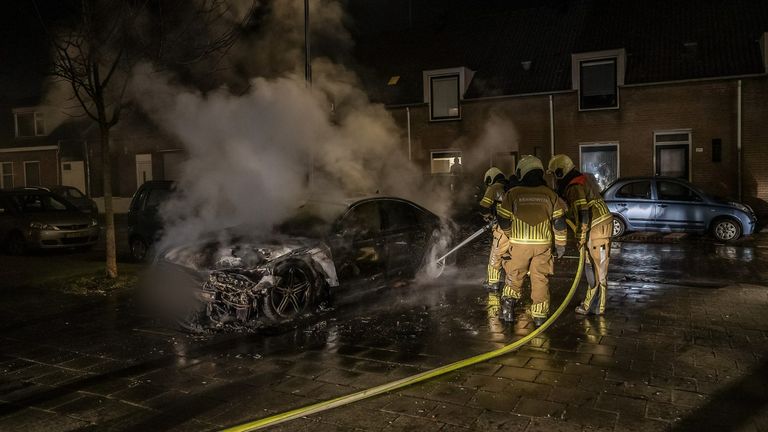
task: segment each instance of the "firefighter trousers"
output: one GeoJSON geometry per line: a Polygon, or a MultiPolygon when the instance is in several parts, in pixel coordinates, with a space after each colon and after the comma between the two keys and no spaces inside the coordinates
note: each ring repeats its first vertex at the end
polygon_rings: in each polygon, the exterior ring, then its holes
{"type": "Polygon", "coordinates": [[[586,245],[587,251],[587,260],[584,271],[588,284],[587,292],[581,306],[586,311],[593,314],[604,314],[607,295],[607,275],[610,256],[612,225],[612,220],[609,219],[590,229],[586,245]]]}
{"type": "Polygon", "coordinates": [[[501,277],[501,271],[503,260],[503,256],[508,252],[509,246],[509,241],[507,236],[501,229],[498,224],[494,224],[493,232],[493,236],[487,270],[487,282],[492,285],[498,283],[501,277]]]}
{"type": "Polygon", "coordinates": [[[546,318],[549,313],[549,278],[553,273],[553,260],[550,245],[539,245],[517,244],[510,243],[509,253],[511,258],[504,262],[506,277],[502,298],[520,299],[522,295],[522,289],[523,281],[527,273],[530,272],[532,305],[530,314],[535,318],[546,318]]]}

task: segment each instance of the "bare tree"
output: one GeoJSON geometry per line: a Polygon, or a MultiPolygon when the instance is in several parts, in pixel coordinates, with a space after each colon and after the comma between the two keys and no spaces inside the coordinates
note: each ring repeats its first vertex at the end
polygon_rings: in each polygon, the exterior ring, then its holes
{"type": "Polygon", "coordinates": [[[102,171],[106,240],[106,275],[113,278],[118,275],[113,202],[110,133],[120,120],[125,105],[125,95],[133,67],[141,60],[177,68],[207,59],[217,53],[223,53],[235,42],[240,28],[252,13],[252,7],[236,14],[224,0],[153,0],[80,0],[68,21],[52,29],[47,29],[53,50],[52,75],[68,84],[73,95],[86,116],[98,126],[102,171]]]}

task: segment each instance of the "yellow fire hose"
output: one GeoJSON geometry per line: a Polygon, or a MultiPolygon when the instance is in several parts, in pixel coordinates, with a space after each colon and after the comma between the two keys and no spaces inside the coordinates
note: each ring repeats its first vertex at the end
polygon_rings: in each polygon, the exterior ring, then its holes
{"type": "Polygon", "coordinates": [[[578,268],[571,287],[564,300],[555,312],[549,317],[545,323],[524,337],[510,344],[496,350],[481,354],[421,373],[350,394],[281,413],[268,417],[224,429],[222,432],[242,432],[253,431],[342,406],[417,383],[509,353],[521,347],[543,332],[561,315],[572,299],[578,286],[582,274],[585,256],[584,247],[580,251],[578,268]]]}

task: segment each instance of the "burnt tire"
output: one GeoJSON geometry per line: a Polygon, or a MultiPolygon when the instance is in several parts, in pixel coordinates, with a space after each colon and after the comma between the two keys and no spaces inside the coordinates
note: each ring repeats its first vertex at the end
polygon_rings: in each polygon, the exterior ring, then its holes
{"type": "Polygon", "coordinates": [[[728,218],[722,218],[715,221],[712,225],[711,230],[712,234],[717,240],[725,242],[734,241],[741,237],[742,229],[740,224],[735,220],[728,218]]]}
{"type": "Polygon", "coordinates": [[[301,260],[287,260],[276,264],[274,269],[275,283],[268,291],[262,300],[262,311],[265,318],[273,323],[279,323],[293,320],[308,310],[313,303],[315,295],[315,275],[312,269],[301,260]]]}
{"type": "Polygon", "coordinates": [[[612,224],[612,237],[620,237],[626,233],[626,225],[622,219],[614,215],[612,224]]]}
{"type": "Polygon", "coordinates": [[[9,233],[4,241],[3,248],[7,254],[15,256],[23,255],[27,250],[26,242],[24,237],[22,233],[17,231],[9,233]]]}
{"type": "Polygon", "coordinates": [[[129,251],[131,259],[136,262],[145,262],[148,255],[149,247],[146,242],[142,239],[138,237],[133,237],[129,242],[129,251]]]}

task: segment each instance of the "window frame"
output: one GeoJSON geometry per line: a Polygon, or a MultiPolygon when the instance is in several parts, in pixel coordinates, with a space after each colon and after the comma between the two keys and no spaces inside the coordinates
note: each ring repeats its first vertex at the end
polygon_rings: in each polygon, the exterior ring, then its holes
{"type": "Polygon", "coordinates": [[[626,50],[623,48],[617,49],[571,54],[571,84],[572,90],[577,90],[578,106],[578,111],[582,112],[612,110],[619,110],[621,106],[621,89],[625,83],[626,59],[626,50]],[[589,108],[583,109],[581,106],[581,85],[582,81],[581,72],[581,64],[584,62],[588,62],[615,59],[616,71],[615,75],[616,87],[616,106],[603,108],[589,108]]]}
{"type": "Polygon", "coordinates": [[[428,105],[429,115],[429,122],[457,121],[462,120],[463,113],[462,104],[464,98],[464,94],[473,77],[475,72],[465,67],[454,67],[422,71],[423,102],[428,105]],[[433,78],[442,78],[458,76],[458,107],[459,111],[458,116],[440,117],[434,117],[432,106],[433,82],[433,78]]]}
{"type": "Polygon", "coordinates": [[[14,187],[15,180],[14,173],[14,161],[2,161],[0,164],[0,188],[8,189],[14,187]],[[8,187],[5,183],[5,177],[10,175],[11,181],[11,185],[8,187]],[[10,166],[10,173],[6,173],[4,168],[8,163],[10,166]]]}
{"type": "Polygon", "coordinates": [[[581,172],[584,172],[583,167],[583,158],[584,148],[589,148],[589,149],[601,147],[615,147],[616,151],[616,178],[606,185],[606,187],[621,178],[621,164],[620,141],[602,141],[600,142],[591,142],[579,143],[579,163],[578,167],[581,172]]]}
{"type": "Polygon", "coordinates": [[[616,110],[620,108],[618,77],[618,57],[606,57],[608,58],[580,60],[578,65],[579,71],[579,88],[578,93],[579,107],[579,111],[616,110]],[[600,107],[584,108],[583,101],[582,89],[584,86],[584,75],[583,73],[585,64],[603,64],[609,62],[613,64],[614,79],[615,99],[615,105],[600,107]]]}
{"type": "Polygon", "coordinates": [[[660,173],[659,158],[660,147],[673,148],[687,148],[686,169],[686,177],[678,177],[692,182],[692,154],[691,150],[693,141],[692,129],[672,129],[670,130],[659,130],[653,132],[653,169],[654,177],[663,177],[660,173]],[[682,141],[663,141],[659,142],[656,138],[660,135],[674,135],[677,134],[688,134],[687,144],[682,141]]]}
{"type": "Polygon", "coordinates": [[[21,110],[19,111],[14,111],[14,122],[15,138],[32,138],[44,136],[47,136],[46,129],[47,129],[46,124],[44,113],[40,111],[36,110],[21,110]],[[34,135],[20,135],[18,115],[32,115],[33,119],[33,123],[34,135]],[[38,119],[42,124],[42,131],[38,131],[38,119]]]}
{"type": "MultiPolygon", "coordinates": [[[[450,163],[449,166],[449,170],[445,172],[434,172],[433,167],[433,163],[435,159],[435,154],[448,153],[455,154],[446,159],[452,159],[456,157],[460,158],[460,162],[463,166],[463,157],[464,159],[463,151],[459,149],[435,149],[430,151],[430,156],[429,160],[430,164],[430,175],[434,176],[437,175],[450,175],[450,163]]],[[[443,159],[442,157],[438,159],[443,159]]]]}
{"type": "Polygon", "coordinates": [[[460,74],[456,73],[451,74],[437,75],[431,75],[428,77],[429,83],[429,103],[430,121],[446,121],[461,120],[462,116],[461,97],[461,79],[460,74]],[[458,108],[458,114],[455,116],[436,116],[434,112],[434,81],[437,79],[444,79],[446,78],[455,78],[456,82],[456,96],[458,108]]]}

